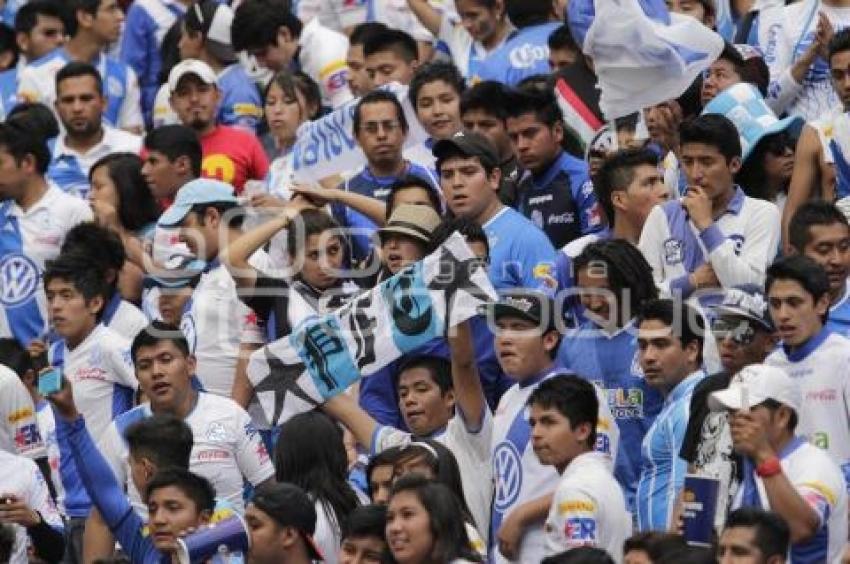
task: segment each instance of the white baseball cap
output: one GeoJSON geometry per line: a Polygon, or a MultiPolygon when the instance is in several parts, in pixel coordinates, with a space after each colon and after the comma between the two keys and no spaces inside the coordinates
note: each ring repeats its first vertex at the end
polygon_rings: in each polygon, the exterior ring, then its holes
{"type": "Polygon", "coordinates": [[[170,72],[168,78],[168,83],[169,93],[174,94],[181,79],[188,75],[196,75],[203,82],[207,84],[217,85],[217,78],[216,74],[208,64],[202,61],[195,59],[186,59],[174,66],[170,72]]]}
{"type": "Polygon", "coordinates": [[[733,376],[727,389],[714,392],[709,396],[708,401],[709,408],[713,411],[739,410],[745,407],[758,405],[769,399],[774,400],[791,408],[799,414],[802,401],[802,393],[798,384],[780,367],[763,364],[754,364],[746,367],[733,376]]]}

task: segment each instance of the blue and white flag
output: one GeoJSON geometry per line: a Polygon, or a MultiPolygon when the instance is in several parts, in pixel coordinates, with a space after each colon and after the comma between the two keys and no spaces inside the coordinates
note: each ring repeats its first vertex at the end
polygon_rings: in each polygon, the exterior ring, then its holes
{"type": "Polygon", "coordinates": [[[722,38],[692,17],[658,12],[658,3],[645,0],[572,0],[583,5],[583,10],[575,9],[589,25],[583,40],[583,51],[592,58],[601,91],[600,107],[609,121],[680,96],[693,82],[721,53],[724,45],[722,38]]]}
{"type": "MultiPolygon", "coordinates": [[[[361,168],[366,159],[354,136],[353,125],[353,116],[360,98],[350,101],[317,120],[304,122],[296,132],[296,140],[292,150],[294,179],[298,181],[315,182],[332,175],[361,168]]],[[[408,99],[408,87],[394,82],[379,88],[394,93],[402,106],[409,128],[404,147],[409,148],[424,143],[428,136],[416,117],[416,113],[408,99]]]]}
{"type": "Polygon", "coordinates": [[[403,355],[446,333],[447,329],[475,315],[480,305],[496,300],[496,294],[486,274],[459,233],[454,233],[434,252],[336,310],[323,316],[311,316],[295,326],[291,334],[256,351],[250,357],[248,375],[267,418],[275,426],[299,413],[310,410],[342,392],[362,377],[367,377],[403,355]]]}

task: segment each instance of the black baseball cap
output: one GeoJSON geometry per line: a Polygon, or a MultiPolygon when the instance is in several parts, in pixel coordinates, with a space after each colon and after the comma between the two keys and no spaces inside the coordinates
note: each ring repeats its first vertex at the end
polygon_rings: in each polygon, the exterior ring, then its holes
{"type": "Polygon", "coordinates": [[[460,154],[465,157],[478,157],[483,165],[489,167],[496,167],[499,163],[496,150],[490,141],[482,135],[471,131],[459,131],[452,137],[437,141],[433,147],[432,152],[437,162],[437,168],[439,172],[441,162],[447,158],[460,154]]]}
{"type": "Polygon", "coordinates": [[[310,500],[308,495],[299,487],[290,483],[283,482],[263,487],[262,491],[255,493],[252,503],[260,510],[267,514],[281,526],[294,528],[298,530],[305,542],[309,555],[312,560],[324,561],[323,556],[313,537],[315,531],[317,516],[314,504],[310,500]]]}
{"type": "Polygon", "coordinates": [[[554,301],[543,292],[532,290],[521,289],[508,291],[501,294],[499,301],[482,306],[481,313],[490,317],[495,321],[503,317],[514,317],[527,320],[548,331],[556,328],[555,321],[555,308],[554,301]]]}

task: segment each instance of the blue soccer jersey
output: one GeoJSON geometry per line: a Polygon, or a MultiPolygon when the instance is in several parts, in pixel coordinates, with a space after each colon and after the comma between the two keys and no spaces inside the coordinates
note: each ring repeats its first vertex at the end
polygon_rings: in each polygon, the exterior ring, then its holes
{"type": "Polygon", "coordinates": [[[531,26],[518,30],[507,39],[503,45],[488,55],[486,59],[478,65],[478,77],[482,80],[494,80],[513,86],[528,77],[540,74],[548,75],[551,71],[548,61],[549,52],[548,43],[549,36],[561,24],[554,22],[549,22],[531,26]]]}

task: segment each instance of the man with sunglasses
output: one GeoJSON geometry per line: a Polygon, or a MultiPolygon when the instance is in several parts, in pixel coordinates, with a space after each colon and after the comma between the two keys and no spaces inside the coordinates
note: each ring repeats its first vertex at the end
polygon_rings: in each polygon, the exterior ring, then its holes
{"type": "Polygon", "coordinates": [[[721,358],[722,372],[708,376],[695,387],[692,395],[688,425],[680,453],[680,457],[688,462],[690,473],[715,478],[721,481],[721,493],[715,518],[715,526],[718,531],[722,530],[731,502],[740,485],[741,459],[732,449],[732,439],[727,411],[711,412],[707,402],[713,392],[728,388],[731,378],[747,366],[762,363],[775,347],[774,328],[769,316],[764,295],[756,288],[742,287],[726,290],[720,304],[714,308],[714,318],[710,326],[721,358]]]}

